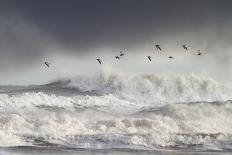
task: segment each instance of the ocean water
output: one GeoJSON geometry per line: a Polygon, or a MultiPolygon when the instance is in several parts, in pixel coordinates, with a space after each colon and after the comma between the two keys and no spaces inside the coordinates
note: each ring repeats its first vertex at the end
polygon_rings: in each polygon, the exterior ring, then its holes
{"type": "Polygon", "coordinates": [[[90,77],[82,76],[72,79],[58,80],[44,85],[22,86],[0,86],[0,154],[101,154],[157,154],[168,155],[187,154],[192,155],[205,154],[232,154],[232,91],[225,86],[209,78],[204,78],[193,75],[179,76],[181,75],[156,75],[152,74],[124,75],[104,72],[98,75],[90,77]]]}

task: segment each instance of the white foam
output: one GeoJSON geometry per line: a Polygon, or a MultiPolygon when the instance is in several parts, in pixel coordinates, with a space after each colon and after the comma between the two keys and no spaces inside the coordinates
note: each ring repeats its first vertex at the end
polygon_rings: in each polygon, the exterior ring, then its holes
{"type": "Polygon", "coordinates": [[[140,75],[124,75],[112,73],[104,72],[98,76],[92,77],[79,77],[75,79],[71,80],[68,86],[77,88],[83,91],[93,91],[97,92],[101,94],[112,94],[124,99],[125,100],[134,101],[138,103],[150,104],[155,103],[155,104],[162,103],[190,102],[195,101],[213,101],[217,100],[220,101],[227,100],[231,99],[232,95],[232,91],[227,88],[219,83],[211,79],[204,78],[193,75],[182,76],[180,75],[156,75],[152,74],[140,75]]]}
{"type": "Polygon", "coordinates": [[[33,137],[43,137],[46,141],[75,146],[90,147],[98,145],[102,147],[120,145],[138,145],[151,148],[158,146],[174,146],[178,144],[201,144],[222,143],[228,140],[232,134],[232,105],[230,101],[216,104],[211,103],[179,104],[168,104],[158,109],[158,111],[144,112],[140,113],[141,107],[137,107],[135,103],[119,99],[113,95],[97,96],[81,96],[79,95],[70,97],[50,95],[42,93],[27,93],[20,95],[14,95],[0,94],[0,135],[2,138],[0,144],[2,146],[30,145],[34,143],[30,141],[24,136],[33,137]],[[200,134],[207,135],[216,135],[216,138],[211,136],[203,136],[200,134]],[[82,111],[77,110],[79,107],[82,111]]]}
{"type": "Polygon", "coordinates": [[[42,92],[30,92],[24,93],[17,91],[11,94],[0,94],[0,146],[34,145],[34,139],[42,139],[42,141],[66,145],[73,147],[122,147],[139,146],[152,149],[158,146],[173,146],[185,144],[188,145],[203,144],[208,146],[226,144],[232,140],[232,105],[231,101],[225,101],[232,98],[230,90],[213,80],[192,75],[187,76],[171,75],[129,75],[115,74],[111,72],[103,72],[101,75],[93,77],[80,77],[72,80],[51,85],[41,86],[41,88],[55,87],[56,92],[61,88],[66,87],[76,95],[66,96],[61,94],[64,89],[60,89],[59,95],[51,93],[53,89],[50,89],[49,94],[42,92]],[[82,93],[86,91],[95,92],[97,96],[90,93],[82,93]],[[80,90],[70,89],[68,87],[74,87],[80,90]],[[194,101],[200,101],[195,103],[189,103],[194,101]],[[216,101],[211,103],[207,101],[216,101]]]}

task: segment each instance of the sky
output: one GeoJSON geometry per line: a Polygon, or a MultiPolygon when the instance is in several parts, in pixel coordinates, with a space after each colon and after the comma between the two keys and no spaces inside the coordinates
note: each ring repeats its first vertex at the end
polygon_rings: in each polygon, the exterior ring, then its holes
{"type": "Polygon", "coordinates": [[[212,78],[223,83],[229,84],[232,77],[232,73],[231,69],[232,65],[232,33],[231,29],[232,25],[232,0],[100,0],[96,1],[92,0],[51,0],[47,1],[31,0],[0,0],[0,85],[18,85],[41,84],[46,83],[52,80],[62,78],[68,78],[84,74],[91,74],[96,73],[105,68],[112,68],[115,72],[136,73],[153,73],[158,74],[167,72],[171,72],[179,74],[201,74],[212,78]],[[113,58],[117,55],[122,49],[125,53],[125,57],[118,61],[113,58]],[[163,50],[160,53],[154,48],[154,44],[159,44],[163,50]],[[48,61],[52,63],[51,68],[46,68],[43,61],[48,61]],[[197,49],[203,50],[203,56],[196,56],[197,49]],[[189,47],[188,53],[181,46],[186,43],[189,47]],[[102,59],[103,65],[97,63],[96,58],[102,59]],[[149,54],[152,58],[152,62],[149,62],[147,58],[149,54]],[[171,60],[166,57],[172,55],[175,59],[171,60]]]}

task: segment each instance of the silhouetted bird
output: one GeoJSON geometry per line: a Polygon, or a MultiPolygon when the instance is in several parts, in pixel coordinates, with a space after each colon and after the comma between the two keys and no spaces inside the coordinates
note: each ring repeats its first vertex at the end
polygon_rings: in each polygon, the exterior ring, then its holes
{"type": "Polygon", "coordinates": [[[120,51],[120,55],[121,57],[125,55],[124,54],[123,51],[120,51]]]}
{"type": "Polygon", "coordinates": [[[116,59],[120,59],[120,57],[119,56],[115,56],[116,59]]]}
{"type": "Polygon", "coordinates": [[[161,51],[162,50],[160,46],[159,45],[155,45],[156,49],[161,51]]]}
{"type": "Polygon", "coordinates": [[[43,63],[48,67],[50,67],[50,64],[52,63],[46,62],[43,63]]]}
{"type": "Polygon", "coordinates": [[[189,50],[188,49],[187,45],[182,45],[182,46],[185,50],[189,50]]]}
{"type": "Polygon", "coordinates": [[[170,56],[167,58],[174,59],[174,57],[170,56]]]}
{"type": "Polygon", "coordinates": [[[201,49],[200,51],[199,49],[197,55],[202,55],[201,49]]]}
{"type": "Polygon", "coordinates": [[[151,56],[147,56],[150,61],[151,61],[151,56]]]}
{"type": "Polygon", "coordinates": [[[99,59],[95,59],[100,63],[98,64],[102,64],[101,60],[99,59]]]}

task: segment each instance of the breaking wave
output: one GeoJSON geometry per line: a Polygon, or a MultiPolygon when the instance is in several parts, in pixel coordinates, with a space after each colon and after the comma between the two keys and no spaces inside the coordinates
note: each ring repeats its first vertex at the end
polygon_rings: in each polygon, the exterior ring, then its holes
{"type": "Polygon", "coordinates": [[[105,73],[94,77],[80,77],[70,80],[62,80],[50,83],[46,85],[24,87],[15,89],[11,88],[1,87],[0,100],[0,146],[24,146],[55,147],[80,148],[124,148],[147,149],[184,149],[195,148],[203,150],[216,150],[231,149],[232,139],[232,110],[231,91],[226,87],[211,79],[201,78],[194,75],[185,76],[169,75],[121,75],[109,73],[105,73]]]}
{"type": "MultiPolygon", "coordinates": [[[[136,75],[123,75],[111,73],[106,72],[94,77],[78,77],[65,83],[67,87],[76,88],[82,91],[91,92],[95,92],[102,95],[107,94],[112,94],[126,100],[149,104],[153,103],[157,104],[162,103],[192,102],[197,101],[223,101],[231,99],[232,94],[230,90],[221,84],[211,79],[196,76],[194,74],[186,76],[174,75],[165,75],[167,74],[159,75],[150,74],[136,75]]],[[[60,83],[64,84],[64,81],[60,81],[60,83]]]]}

